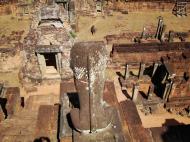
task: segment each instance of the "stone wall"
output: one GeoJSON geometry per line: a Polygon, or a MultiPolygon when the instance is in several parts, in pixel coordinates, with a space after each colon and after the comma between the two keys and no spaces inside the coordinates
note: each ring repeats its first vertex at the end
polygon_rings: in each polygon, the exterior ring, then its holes
{"type": "MultiPolygon", "coordinates": [[[[147,1],[130,1],[125,3],[119,2],[115,3],[115,5],[113,7],[114,11],[115,10],[121,11],[126,10],[130,12],[147,11],[159,11],[168,12],[172,12],[173,9],[175,5],[175,2],[173,1],[168,2],[162,1],[157,1],[153,2],[147,1]]],[[[188,4],[187,7],[187,12],[190,13],[190,4],[188,4]]]]}
{"type": "Polygon", "coordinates": [[[0,73],[3,73],[15,71],[19,69],[21,64],[21,55],[22,53],[17,51],[14,47],[14,49],[12,48],[0,48],[0,73]]]}
{"type": "Polygon", "coordinates": [[[178,43],[161,43],[163,44],[157,43],[151,43],[133,44],[114,44],[112,50],[111,54],[111,58],[113,63],[117,63],[126,64],[126,62],[130,64],[138,63],[139,64],[141,62],[151,63],[160,61],[161,57],[167,57],[167,55],[174,54],[175,52],[176,56],[189,51],[189,47],[188,49],[190,43],[186,42],[180,42],[178,43]]]}

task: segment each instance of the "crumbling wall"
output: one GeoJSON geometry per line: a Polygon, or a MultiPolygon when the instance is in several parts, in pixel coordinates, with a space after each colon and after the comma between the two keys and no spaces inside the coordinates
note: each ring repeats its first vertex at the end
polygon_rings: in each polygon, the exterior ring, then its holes
{"type": "Polygon", "coordinates": [[[73,76],[73,72],[70,67],[70,53],[71,47],[65,47],[64,50],[64,52],[62,52],[62,67],[63,65],[61,76],[62,79],[72,78],[73,76]]]}
{"type": "Polygon", "coordinates": [[[39,67],[37,58],[35,54],[35,48],[37,43],[38,35],[36,30],[31,29],[27,36],[26,37],[23,44],[24,56],[24,62],[20,70],[19,77],[21,81],[22,84],[33,81],[36,82],[36,80],[41,80],[41,74],[40,69],[39,67]]]}
{"type": "Polygon", "coordinates": [[[21,106],[20,89],[17,87],[7,87],[9,88],[4,88],[4,92],[0,97],[0,122],[7,118],[10,118],[19,112],[20,112],[21,108],[22,108],[21,106]]]}
{"type": "Polygon", "coordinates": [[[21,69],[19,76],[20,79],[22,84],[26,83],[27,82],[34,82],[32,83],[40,82],[41,78],[42,80],[41,73],[38,62],[37,58],[34,52],[31,52],[31,54],[27,60],[26,60],[24,65],[21,69]]]}
{"type": "Polygon", "coordinates": [[[22,55],[21,55],[22,53],[18,51],[14,48],[0,48],[0,72],[3,73],[9,72],[13,72],[19,69],[21,65],[21,61],[22,55]]]}
{"type": "MultiPolygon", "coordinates": [[[[126,2],[116,2],[113,6],[112,8],[115,10],[119,11],[123,11],[126,10],[130,12],[147,11],[159,11],[168,12],[172,12],[173,9],[175,5],[175,1],[130,1],[126,2]]],[[[187,4],[187,11],[189,14],[190,10],[190,4],[187,4]]]]}
{"type": "Polygon", "coordinates": [[[116,63],[120,63],[124,65],[126,62],[130,64],[132,63],[136,63],[138,64],[141,62],[151,63],[160,61],[161,57],[165,56],[165,57],[169,55],[174,53],[177,55],[181,55],[183,51],[183,53],[184,53],[189,50],[188,47],[189,47],[189,43],[187,42],[181,42],[177,43],[161,43],[163,44],[157,43],[150,43],[132,44],[114,44],[112,50],[111,54],[112,62],[116,63]]]}

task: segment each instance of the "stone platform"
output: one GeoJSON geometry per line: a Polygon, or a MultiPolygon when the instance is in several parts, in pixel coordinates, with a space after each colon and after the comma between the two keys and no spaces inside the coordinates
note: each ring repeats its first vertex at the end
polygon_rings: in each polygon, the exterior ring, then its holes
{"type": "Polygon", "coordinates": [[[74,138],[74,142],[107,142],[125,142],[125,139],[122,130],[121,120],[120,115],[115,107],[111,106],[113,107],[108,107],[104,109],[106,109],[107,117],[112,119],[109,125],[105,128],[104,129],[97,132],[90,133],[86,134],[80,134],[79,132],[75,131],[73,136],[74,138]]]}
{"type": "Polygon", "coordinates": [[[65,81],[61,83],[61,94],[62,106],[61,110],[60,125],[60,132],[59,136],[61,141],[64,141],[65,137],[69,137],[67,136],[73,137],[73,141],[76,142],[97,142],[95,141],[102,142],[125,142],[126,140],[125,136],[124,135],[122,126],[124,121],[122,119],[118,110],[118,104],[117,100],[114,86],[113,82],[105,82],[104,90],[104,94],[103,98],[107,105],[106,105],[105,109],[107,114],[106,116],[111,118],[111,123],[104,129],[100,131],[86,134],[82,134],[78,132],[72,128],[72,124],[70,122],[69,113],[73,106],[76,106],[77,103],[75,101],[75,104],[72,102],[71,97],[69,99],[68,94],[72,94],[75,99],[76,101],[77,96],[76,90],[73,81],[65,81]]]}

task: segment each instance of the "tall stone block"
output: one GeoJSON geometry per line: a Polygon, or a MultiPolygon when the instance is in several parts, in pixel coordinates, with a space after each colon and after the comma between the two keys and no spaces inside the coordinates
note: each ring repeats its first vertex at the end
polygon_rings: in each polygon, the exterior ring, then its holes
{"type": "Polygon", "coordinates": [[[154,91],[154,85],[152,83],[149,87],[148,93],[147,96],[149,100],[153,95],[154,91]]]}
{"type": "Polygon", "coordinates": [[[74,126],[77,130],[82,132],[85,133],[92,133],[98,130],[98,129],[102,129],[107,127],[109,122],[109,118],[106,117],[105,111],[103,107],[103,90],[104,86],[105,78],[104,72],[106,68],[107,58],[107,52],[103,43],[104,42],[83,42],[79,43],[76,43],[72,49],[71,52],[71,69],[72,67],[74,73],[75,83],[76,88],[79,95],[80,108],[74,108],[71,112],[71,116],[72,122],[74,126]]]}
{"type": "Polygon", "coordinates": [[[125,71],[124,78],[125,80],[129,78],[129,65],[127,63],[125,67],[125,71]]]}
{"type": "Polygon", "coordinates": [[[145,68],[145,65],[142,61],[140,64],[138,77],[139,79],[142,78],[145,68]]]}
{"type": "Polygon", "coordinates": [[[158,63],[154,63],[153,67],[152,76],[153,77],[158,67],[158,63]]]}
{"type": "Polygon", "coordinates": [[[132,99],[134,102],[137,102],[138,97],[139,85],[140,84],[134,84],[133,88],[133,92],[132,99]]]}

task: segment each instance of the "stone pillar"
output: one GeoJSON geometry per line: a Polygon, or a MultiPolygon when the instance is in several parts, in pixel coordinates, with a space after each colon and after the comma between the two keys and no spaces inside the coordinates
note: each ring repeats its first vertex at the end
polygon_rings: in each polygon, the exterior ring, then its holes
{"type": "Polygon", "coordinates": [[[61,63],[61,53],[57,53],[55,56],[56,60],[56,64],[57,70],[60,74],[61,72],[61,68],[62,70],[61,63]]]}
{"type": "Polygon", "coordinates": [[[129,65],[127,63],[125,67],[125,71],[124,78],[125,80],[129,78],[129,65]]]}
{"type": "Polygon", "coordinates": [[[60,57],[62,57],[61,53],[58,53],[57,55],[58,59],[59,71],[60,73],[62,69],[62,61],[61,63],[62,58],[60,57]]]}
{"type": "Polygon", "coordinates": [[[169,42],[173,42],[174,38],[174,32],[173,31],[169,31],[168,43],[169,42]]]}
{"type": "Polygon", "coordinates": [[[153,77],[158,67],[158,63],[155,62],[153,66],[152,77],[153,77]]]}
{"type": "Polygon", "coordinates": [[[145,32],[146,28],[144,26],[143,31],[141,35],[141,38],[144,38],[145,36],[145,32]]]}
{"type": "Polygon", "coordinates": [[[74,24],[75,22],[75,1],[74,0],[70,0],[68,4],[68,11],[69,23],[74,24]]]}
{"type": "Polygon", "coordinates": [[[170,89],[168,96],[168,98],[171,96],[173,96],[176,88],[177,84],[172,81],[170,85],[171,86],[170,89]]]}
{"type": "Polygon", "coordinates": [[[104,72],[105,72],[107,60],[107,52],[105,48],[105,46],[103,42],[78,42],[80,43],[75,43],[71,50],[71,67],[74,73],[75,79],[75,83],[76,89],[79,95],[80,108],[75,108],[71,110],[71,119],[74,127],[79,131],[83,133],[92,133],[97,131],[100,129],[106,128],[109,124],[111,120],[108,118],[103,105],[103,93],[105,78],[104,72]]]}
{"type": "Polygon", "coordinates": [[[171,81],[170,83],[166,83],[166,84],[164,91],[163,98],[166,102],[168,99],[168,97],[170,93],[171,89],[173,83],[171,81]]]}
{"type": "Polygon", "coordinates": [[[145,65],[142,61],[140,64],[138,76],[139,79],[142,77],[145,69],[145,65]]]}
{"type": "Polygon", "coordinates": [[[163,25],[161,29],[160,33],[159,37],[160,35],[160,40],[163,41],[165,35],[166,25],[163,25]]]}
{"type": "Polygon", "coordinates": [[[168,77],[168,73],[167,71],[162,81],[162,83],[165,83],[168,77]]]}
{"type": "Polygon", "coordinates": [[[135,103],[136,102],[138,98],[139,84],[138,83],[133,85],[133,90],[132,99],[135,103]]]}
{"type": "Polygon", "coordinates": [[[149,87],[148,93],[147,96],[149,100],[151,96],[152,98],[154,91],[154,85],[152,83],[149,87]]]}
{"type": "Polygon", "coordinates": [[[158,19],[158,23],[157,30],[155,36],[155,38],[159,38],[159,35],[163,25],[163,17],[159,16],[158,19]]]}
{"type": "Polygon", "coordinates": [[[42,76],[43,77],[46,71],[46,68],[45,57],[39,53],[37,53],[37,56],[40,69],[42,76]]]}

